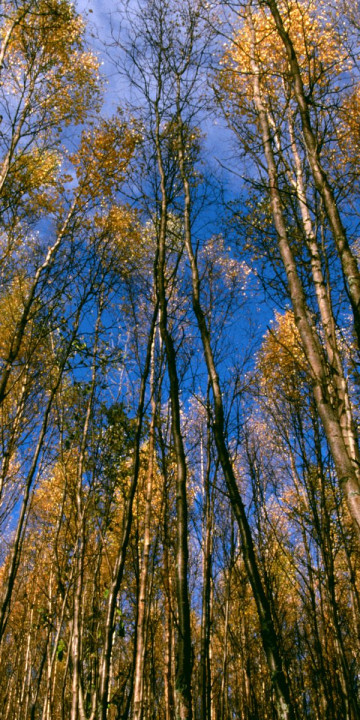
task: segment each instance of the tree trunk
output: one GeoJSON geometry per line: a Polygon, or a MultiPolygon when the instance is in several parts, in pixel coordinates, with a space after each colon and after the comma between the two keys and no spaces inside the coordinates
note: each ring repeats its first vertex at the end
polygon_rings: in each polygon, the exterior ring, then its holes
{"type": "Polygon", "coordinates": [[[261,0],[269,8],[272,15],[279,35],[284,45],[287,54],[291,78],[293,82],[294,91],[301,118],[302,130],[308,158],[315,185],[323,201],[325,210],[340,260],[344,278],[351,304],[354,318],[354,325],[358,341],[358,345],[360,349],[360,274],[357,262],[348,242],[345,229],[342,223],[334,193],[321,162],[319,148],[311,122],[310,105],[305,92],[300,69],[294,46],[289,34],[285,28],[276,0],[261,0]]]}
{"type": "Polygon", "coordinates": [[[133,518],[132,509],[138,480],[140,465],[140,456],[142,429],[144,416],[145,395],[146,385],[150,367],[153,339],[158,311],[157,303],[152,317],[145,362],[141,380],[140,395],[137,413],[133,472],[132,479],[124,515],[123,532],[121,542],[115,563],[108,599],[105,629],[105,638],[101,663],[99,712],[99,720],[106,720],[108,704],[112,647],[115,611],[118,593],[121,585],[124,569],[127,549],[129,541],[133,518]]]}
{"type": "Polygon", "coordinates": [[[136,643],[135,658],[135,670],[133,704],[133,720],[142,720],[143,714],[144,682],[145,655],[146,649],[146,625],[147,609],[146,604],[148,597],[148,581],[149,559],[151,543],[152,492],[154,468],[155,438],[156,407],[155,392],[154,363],[155,341],[155,335],[154,333],[151,360],[150,381],[151,403],[152,414],[149,435],[148,463],[145,492],[144,542],[140,576],[140,584],[138,605],[136,643]]]}
{"type": "MultiPolygon", "coordinates": [[[[202,602],[201,633],[200,664],[201,681],[200,685],[201,689],[201,720],[211,720],[211,687],[212,683],[210,659],[211,619],[211,592],[212,570],[212,539],[213,515],[212,498],[210,484],[211,462],[211,446],[210,425],[208,420],[207,425],[206,449],[207,461],[203,481],[204,508],[203,513],[203,579],[202,602]]],[[[203,453],[203,447],[201,447],[201,453],[203,453]]]]}
{"type": "MultiPolygon", "coordinates": [[[[160,136],[160,116],[156,105],[156,147],[158,167],[160,176],[161,196],[160,224],[158,238],[157,256],[155,266],[157,295],[159,304],[160,320],[160,331],[165,350],[170,386],[170,392],[172,415],[172,431],[177,467],[176,500],[177,530],[176,577],[176,586],[178,617],[178,631],[176,657],[176,693],[179,711],[179,720],[192,720],[191,684],[192,658],[190,619],[190,610],[188,590],[188,530],[186,485],[187,487],[187,473],[185,453],[181,430],[179,387],[176,362],[176,354],[172,337],[168,329],[167,310],[167,301],[165,283],[165,271],[166,263],[165,250],[168,218],[166,182],[162,158],[160,136]]],[[[161,80],[159,76],[159,82],[161,86],[161,80]]]]}
{"type": "Polygon", "coordinates": [[[286,224],[283,214],[281,196],[278,185],[277,171],[272,144],[270,127],[266,109],[262,100],[259,80],[260,72],[255,59],[255,39],[253,36],[253,51],[252,62],[254,103],[258,114],[269,177],[271,205],[275,228],[277,233],[279,248],[287,277],[290,295],[293,306],[296,325],[299,331],[310,370],[316,406],[324,427],[325,432],[334,461],[339,481],[343,484],[348,505],[358,536],[360,536],[360,471],[356,460],[349,457],[338,417],[332,405],[328,382],[327,363],[318,337],[309,319],[310,315],[306,302],[303,288],[298,275],[295,261],[289,241],[286,224]]]}
{"type": "Polygon", "coordinates": [[[225,439],[224,414],[221,389],[212,351],[206,319],[200,300],[200,282],[196,259],[192,248],[190,210],[191,206],[191,196],[189,183],[185,169],[184,152],[180,112],[178,112],[178,121],[179,127],[178,142],[179,164],[184,190],[184,216],[185,242],[192,273],[192,299],[194,311],[200,332],[209,379],[213,394],[214,410],[213,431],[219,459],[224,475],[233,511],[239,527],[242,545],[242,549],[245,565],[256,603],[260,624],[262,640],[276,696],[276,707],[279,720],[293,720],[294,714],[288,684],[283,670],[280,650],[268,599],[265,592],[259,570],[251,531],[247,517],[245,507],[238,489],[236,478],[225,439]]]}

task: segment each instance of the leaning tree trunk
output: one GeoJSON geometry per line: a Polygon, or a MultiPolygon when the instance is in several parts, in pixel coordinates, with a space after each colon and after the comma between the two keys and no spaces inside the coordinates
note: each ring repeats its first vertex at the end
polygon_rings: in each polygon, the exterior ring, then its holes
{"type": "Polygon", "coordinates": [[[196,258],[192,247],[191,228],[191,192],[184,159],[185,155],[183,128],[179,103],[178,108],[178,157],[184,192],[184,221],[185,243],[191,269],[192,283],[192,302],[201,337],[208,374],[213,396],[214,409],[213,430],[219,459],[223,472],[233,510],[240,532],[244,562],[255,600],[260,623],[262,641],[276,697],[276,707],[279,720],[292,720],[295,716],[291,700],[289,687],[283,668],[280,650],[269,601],[264,588],[257,561],[254,544],[244,504],[238,488],[234,470],[225,438],[224,415],[222,396],[219,379],[216,368],[205,314],[200,301],[200,281],[196,258]]]}
{"type": "Polygon", "coordinates": [[[357,336],[359,349],[360,347],[360,274],[356,258],[349,245],[346,232],[341,219],[334,192],[321,162],[319,147],[314,130],[312,126],[309,100],[305,92],[298,60],[292,40],[284,25],[276,0],[263,0],[263,4],[267,5],[273,17],[277,31],[284,45],[288,59],[290,76],[293,83],[295,97],[300,113],[303,135],[310,167],[316,188],[322,198],[326,214],[341,263],[344,278],[354,317],[354,325],[357,336]]]}
{"type": "Polygon", "coordinates": [[[289,240],[278,182],[277,170],[272,143],[272,135],[267,111],[262,99],[260,85],[260,71],[255,58],[255,40],[253,32],[252,58],[253,88],[254,105],[257,111],[269,178],[270,199],[273,218],[278,240],[279,249],[285,270],[296,323],[310,371],[316,407],[322,422],[330,449],[333,457],[338,478],[343,485],[348,507],[358,536],[360,536],[360,459],[358,447],[352,447],[353,455],[348,454],[348,437],[345,443],[342,426],[338,416],[337,408],[334,409],[332,400],[333,388],[329,386],[327,363],[319,338],[311,322],[304,291],[298,274],[295,260],[289,240]]]}

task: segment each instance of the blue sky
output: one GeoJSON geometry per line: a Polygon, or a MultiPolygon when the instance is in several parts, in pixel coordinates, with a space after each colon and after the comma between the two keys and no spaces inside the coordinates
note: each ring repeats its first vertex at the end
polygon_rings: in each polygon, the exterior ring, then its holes
{"type": "MultiPolygon", "coordinates": [[[[109,0],[78,0],[76,6],[87,22],[89,41],[97,54],[101,63],[101,72],[106,80],[104,105],[103,112],[110,115],[114,113],[118,107],[131,100],[131,93],[128,81],[120,74],[111,58],[120,55],[121,50],[117,48],[106,48],[112,41],[112,26],[118,32],[120,18],[125,14],[121,4],[115,4],[109,0]]],[[[246,187],[242,179],[243,170],[249,171],[249,167],[243,168],[237,156],[234,136],[226,126],[226,122],[219,112],[218,116],[209,115],[202,124],[202,130],[205,134],[203,156],[205,162],[222,182],[228,199],[232,199],[240,196],[245,197],[246,187]]],[[[273,307],[258,294],[253,306],[254,321],[258,326],[260,333],[264,334],[273,316],[273,307]]],[[[242,319],[239,317],[238,334],[238,343],[243,342],[243,334],[242,319]]],[[[126,4],[134,7],[139,6],[137,2],[131,1],[126,4]]],[[[221,220],[220,214],[215,207],[214,216],[221,220]]],[[[217,223],[218,227],[212,232],[221,232],[221,223],[217,223]]]]}

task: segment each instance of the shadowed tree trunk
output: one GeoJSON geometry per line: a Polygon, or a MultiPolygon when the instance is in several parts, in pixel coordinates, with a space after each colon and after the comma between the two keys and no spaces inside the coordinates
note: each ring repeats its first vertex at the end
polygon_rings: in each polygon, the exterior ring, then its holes
{"type": "Polygon", "coordinates": [[[135,669],[133,703],[133,720],[143,720],[145,654],[146,650],[146,623],[148,611],[147,603],[149,587],[149,561],[151,541],[152,491],[153,487],[155,444],[155,434],[156,412],[157,406],[155,396],[155,375],[154,362],[156,333],[154,334],[151,360],[150,377],[151,409],[151,420],[149,432],[148,461],[145,490],[145,507],[143,549],[141,565],[137,621],[135,660],[135,669]]]}
{"type": "MultiPolygon", "coordinates": [[[[158,236],[157,258],[155,268],[160,317],[160,331],[165,350],[169,378],[172,415],[172,431],[177,467],[176,495],[177,531],[176,573],[176,587],[178,618],[178,632],[176,652],[176,695],[179,720],[191,720],[192,716],[191,685],[192,659],[189,598],[188,591],[188,518],[186,488],[187,484],[187,473],[185,453],[181,429],[179,387],[176,363],[176,355],[173,340],[168,328],[167,305],[168,301],[166,296],[165,277],[166,259],[165,255],[168,217],[166,179],[163,165],[160,136],[160,116],[157,104],[155,106],[156,120],[156,148],[161,190],[161,203],[158,236]]],[[[161,75],[160,70],[158,74],[159,96],[161,93],[161,75]]]]}
{"type": "Polygon", "coordinates": [[[258,565],[252,536],[243,501],[240,494],[225,437],[223,400],[205,315],[200,298],[200,281],[196,258],[192,247],[191,226],[191,191],[185,164],[184,127],[182,122],[180,104],[181,77],[178,73],[176,80],[178,89],[178,134],[177,138],[179,166],[184,190],[184,231],[185,243],[191,269],[192,283],[192,302],[201,337],[208,374],[213,396],[214,417],[213,422],[213,431],[219,459],[224,475],[233,511],[239,527],[244,561],[258,611],[263,644],[276,696],[276,707],[279,720],[291,720],[295,717],[287,681],[283,668],[280,649],[272,616],[270,604],[264,588],[258,565]]]}

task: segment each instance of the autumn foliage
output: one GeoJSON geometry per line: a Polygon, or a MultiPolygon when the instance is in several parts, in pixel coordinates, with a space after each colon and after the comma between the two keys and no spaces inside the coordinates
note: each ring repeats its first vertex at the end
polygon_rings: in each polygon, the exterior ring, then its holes
{"type": "Polygon", "coordinates": [[[0,717],[11,720],[360,720],[360,491],[359,410],[360,290],[358,225],[359,131],[358,10],[345,0],[241,0],[236,3],[149,0],[115,9],[101,44],[93,18],[106,17],[96,1],[86,19],[69,0],[3,0],[0,14],[0,717]],[[106,79],[101,58],[112,58],[113,75],[106,79]]]}

